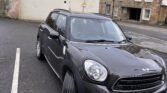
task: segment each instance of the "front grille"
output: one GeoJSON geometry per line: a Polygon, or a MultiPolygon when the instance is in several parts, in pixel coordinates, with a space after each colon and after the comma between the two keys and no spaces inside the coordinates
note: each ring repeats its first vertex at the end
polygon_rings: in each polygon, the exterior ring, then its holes
{"type": "Polygon", "coordinates": [[[119,79],[115,85],[114,86],[114,90],[122,91],[126,91],[133,90],[133,91],[135,90],[139,90],[151,88],[155,87],[161,84],[162,84],[162,74],[158,74],[154,75],[144,76],[139,77],[135,77],[125,78],[119,79]]]}

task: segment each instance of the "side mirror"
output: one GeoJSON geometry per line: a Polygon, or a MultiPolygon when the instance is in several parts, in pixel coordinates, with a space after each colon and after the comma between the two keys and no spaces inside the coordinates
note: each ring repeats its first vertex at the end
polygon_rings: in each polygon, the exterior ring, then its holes
{"type": "Polygon", "coordinates": [[[59,33],[57,32],[50,32],[50,35],[49,36],[54,39],[57,39],[59,37],[59,33]]]}
{"type": "Polygon", "coordinates": [[[46,26],[45,23],[41,23],[39,26],[40,29],[42,30],[46,30],[46,26]]]}
{"type": "Polygon", "coordinates": [[[130,41],[132,40],[132,37],[126,36],[127,40],[130,41]]]}

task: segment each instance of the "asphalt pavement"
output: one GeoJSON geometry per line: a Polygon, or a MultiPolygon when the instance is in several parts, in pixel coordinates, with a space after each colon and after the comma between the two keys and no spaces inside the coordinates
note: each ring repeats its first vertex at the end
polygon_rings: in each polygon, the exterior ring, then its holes
{"type": "Polygon", "coordinates": [[[0,93],[11,93],[12,84],[13,76],[15,61],[16,52],[16,48],[20,48],[21,52],[20,53],[20,63],[18,93],[60,93],[61,85],[60,81],[53,72],[45,61],[41,62],[36,59],[35,51],[36,39],[37,32],[38,28],[38,23],[25,22],[9,19],[0,18],[0,93]]]}

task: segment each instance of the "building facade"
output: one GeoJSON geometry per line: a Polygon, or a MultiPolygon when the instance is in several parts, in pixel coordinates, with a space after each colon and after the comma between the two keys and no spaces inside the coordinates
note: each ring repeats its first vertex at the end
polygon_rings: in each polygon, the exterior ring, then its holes
{"type": "Polygon", "coordinates": [[[101,0],[100,3],[100,13],[102,14],[109,15],[114,19],[125,21],[130,21],[143,23],[150,24],[164,24],[167,19],[167,0],[101,0]]]}
{"type": "Polygon", "coordinates": [[[48,17],[49,12],[53,10],[54,9],[58,8],[70,10],[74,11],[85,12],[95,12],[95,13],[99,12],[99,4],[100,0],[8,0],[9,6],[8,10],[6,12],[7,16],[13,18],[18,18],[16,19],[39,21],[46,19],[47,15],[48,17]]]}

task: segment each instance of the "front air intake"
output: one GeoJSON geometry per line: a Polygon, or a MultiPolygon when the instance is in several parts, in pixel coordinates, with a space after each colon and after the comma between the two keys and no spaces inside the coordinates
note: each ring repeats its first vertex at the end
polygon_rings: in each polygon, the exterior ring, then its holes
{"type": "Polygon", "coordinates": [[[131,91],[129,90],[133,91],[136,90],[140,90],[152,88],[162,84],[163,80],[162,81],[163,75],[161,74],[155,74],[153,75],[142,76],[136,77],[122,78],[118,80],[114,87],[114,90],[121,91],[131,91]]]}

